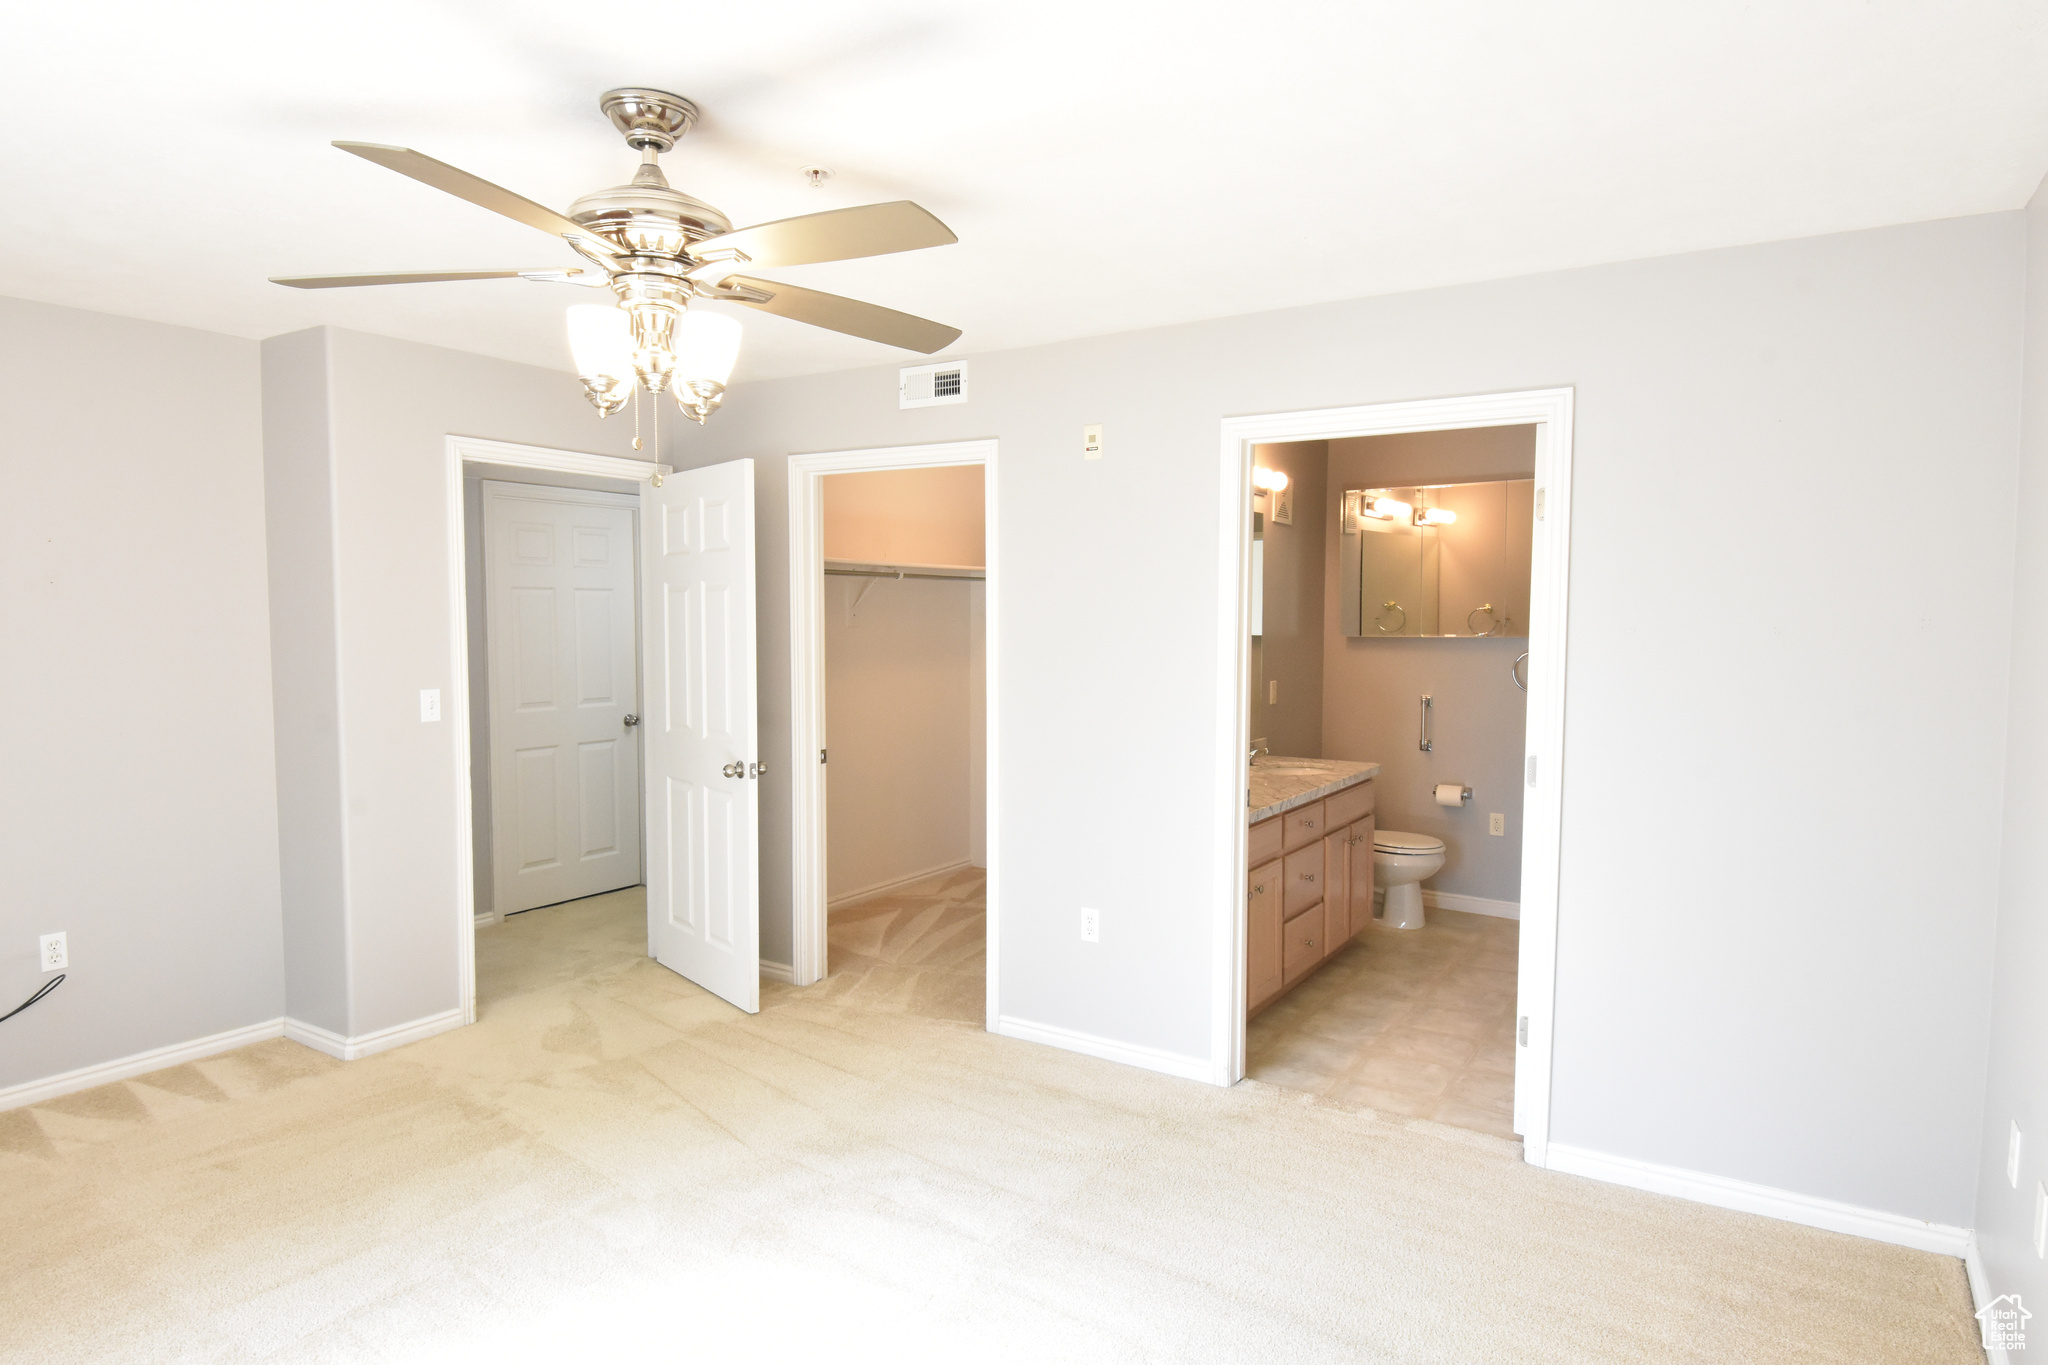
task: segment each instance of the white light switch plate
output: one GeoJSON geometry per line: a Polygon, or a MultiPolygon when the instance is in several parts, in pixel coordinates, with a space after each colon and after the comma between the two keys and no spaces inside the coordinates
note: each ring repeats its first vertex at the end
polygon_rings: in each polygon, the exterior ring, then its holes
{"type": "Polygon", "coordinates": [[[39,940],[39,951],[40,971],[45,972],[63,970],[68,967],[68,949],[66,932],[42,935],[39,940]]]}
{"type": "Polygon", "coordinates": [[[432,723],[439,722],[441,718],[441,694],[439,689],[422,689],[420,693],[420,719],[422,723],[432,723]]]}

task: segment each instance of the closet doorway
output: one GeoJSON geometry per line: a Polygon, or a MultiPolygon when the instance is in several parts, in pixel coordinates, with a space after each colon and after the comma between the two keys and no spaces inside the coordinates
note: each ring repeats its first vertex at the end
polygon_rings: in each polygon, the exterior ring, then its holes
{"type": "Polygon", "coordinates": [[[799,986],[842,977],[841,988],[911,1012],[980,1023],[995,1018],[991,831],[994,599],[993,442],[802,456],[791,459],[793,850],[792,981],[799,986]]]}

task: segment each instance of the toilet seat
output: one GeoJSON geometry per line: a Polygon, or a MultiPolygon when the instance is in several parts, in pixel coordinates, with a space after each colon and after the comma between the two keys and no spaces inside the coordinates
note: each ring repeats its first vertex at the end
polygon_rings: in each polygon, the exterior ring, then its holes
{"type": "Polygon", "coordinates": [[[1425,855],[1445,852],[1446,847],[1442,839],[1431,836],[1399,831],[1375,830],[1373,845],[1376,852],[1410,855],[1425,855]]]}

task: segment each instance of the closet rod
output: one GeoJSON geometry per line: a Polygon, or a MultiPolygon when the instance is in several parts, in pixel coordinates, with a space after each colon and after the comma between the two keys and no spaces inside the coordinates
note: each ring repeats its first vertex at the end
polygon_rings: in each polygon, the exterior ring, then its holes
{"type": "Polygon", "coordinates": [[[892,571],[827,568],[823,572],[829,576],[854,576],[872,578],[897,579],[912,578],[957,581],[985,581],[985,572],[969,573],[928,573],[913,571],[892,571]]]}

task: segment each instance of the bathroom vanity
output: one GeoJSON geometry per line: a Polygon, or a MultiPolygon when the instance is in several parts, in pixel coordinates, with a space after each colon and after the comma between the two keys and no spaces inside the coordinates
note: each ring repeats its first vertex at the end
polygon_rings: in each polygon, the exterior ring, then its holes
{"type": "Polygon", "coordinates": [[[1365,925],[1373,913],[1374,780],[1381,768],[1375,763],[1264,756],[1255,760],[1249,773],[1247,1011],[1254,1014],[1299,983],[1365,925]]]}

